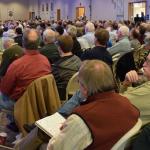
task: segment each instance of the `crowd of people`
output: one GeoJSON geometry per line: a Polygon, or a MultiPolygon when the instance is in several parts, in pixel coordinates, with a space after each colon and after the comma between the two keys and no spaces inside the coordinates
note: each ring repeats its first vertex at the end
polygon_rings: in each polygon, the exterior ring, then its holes
{"type": "MultiPolygon", "coordinates": [[[[55,79],[61,102],[66,100],[66,89],[69,79],[77,72],[79,72],[78,77],[80,88],[58,111],[63,117],[67,118],[62,127],[59,135],[51,138],[46,137],[44,138],[39,136],[39,129],[36,127],[14,147],[15,149],[26,150],[44,149],[53,150],[73,150],[71,149],[81,150],[85,149],[90,150],[110,150],[116,142],[136,124],[140,117],[144,125],[150,122],[150,102],[149,104],[150,91],[150,24],[142,21],[135,23],[128,21],[96,21],[94,22],[86,20],[64,21],[43,21],[39,19],[27,21],[0,21],[0,49],[3,53],[0,68],[0,110],[4,109],[12,111],[17,100],[23,95],[29,84],[36,79],[52,73],[55,79]],[[117,62],[113,56],[118,55],[117,62]]],[[[138,139],[133,146],[134,150],[142,149],[138,139]]],[[[12,115],[11,120],[13,124],[15,121],[12,115]]],[[[146,141],[146,142],[150,145],[150,141],[146,141]]]]}

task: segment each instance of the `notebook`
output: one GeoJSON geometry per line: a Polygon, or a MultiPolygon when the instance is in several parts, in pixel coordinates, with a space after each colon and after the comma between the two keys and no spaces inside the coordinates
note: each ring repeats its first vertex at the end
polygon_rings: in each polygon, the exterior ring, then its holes
{"type": "Polygon", "coordinates": [[[57,112],[52,115],[39,120],[35,122],[35,125],[42,130],[48,135],[51,137],[58,135],[60,131],[60,128],[65,121],[66,119],[61,115],[57,112]]]}

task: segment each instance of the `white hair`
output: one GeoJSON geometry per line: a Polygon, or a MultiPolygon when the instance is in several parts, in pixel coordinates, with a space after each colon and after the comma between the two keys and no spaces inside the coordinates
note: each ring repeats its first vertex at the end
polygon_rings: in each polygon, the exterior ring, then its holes
{"type": "Polygon", "coordinates": [[[129,28],[126,26],[124,25],[120,27],[118,31],[120,32],[123,37],[125,36],[129,36],[129,28]]]}
{"type": "Polygon", "coordinates": [[[95,27],[93,23],[91,22],[87,22],[85,26],[85,32],[94,32],[95,31],[95,27]]]}
{"type": "Polygon", "coordinates": [[[43,33],[43,40],[49,43],[51,43],[55,42],[56,38],[56,34],[53,30],[49,29],[46,29],[43,33]]]}

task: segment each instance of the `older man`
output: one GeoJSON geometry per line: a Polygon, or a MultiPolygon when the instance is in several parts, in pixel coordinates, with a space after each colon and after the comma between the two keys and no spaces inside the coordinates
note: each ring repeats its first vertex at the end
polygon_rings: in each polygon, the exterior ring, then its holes
{"type": "Polygon", "coordinates": [[[129,28],[126,26],[121,26],[118,31],[118,37],[119,41],[113,46],[112,47],[107,49],[110,53],[112,55],[117,54],[115,53],[120,53],[120,57],[121,56],[126,53],[130,51],[131,51],[131,46],[128,36],[129,38],[129,28]]]}
{"type": "Polygon", "coordinates": [[[49,61],[51,64],[58,60],[60,57],[57,46],[55,44],[56,38],[56,34],[53,30],[49,29],[46,29],[43,33],[43,40],[45,45],[40,49],[40,53],[47,57],[49,61]]]}
{"type": "Polygon", "coordinates": [[[93,23],[89,21],[89,22],[86,23],[85,28],[85,35],[83,35],[83,36],[78,38],[78,40],[80,43],[82,49],[84,49],[93,48],[94,46],[94,36],[95,28],[93,23]]]}
{"type": "Polygon", "coordinates": [[[75,109],[74,110],[71,116],[70,115],[64,124],[60,134],[53,138],[49,141],[48,150],[84,149],[87,148],[90,150],[97,150],[101,149],[110,150],[113,145],[127,132],[134,126],[137,121],[139,114],[138,110],[125,98],[114,92],[114,81],[112,73],[110,67],[103,62],[96,60],[86,61],[81,65],[79,72],[79,76],[80,90],[82,94],[87,100],[80,106],[75,109]],[[119,123],[119,129],[118,126],[118,121],[119,123]],[[112,129],[110,126],[111,123],[112,129]]]}
{"type": "Polygon", "coordinates": [[[147,77],[148,81],[136,87],[133,87],[129,86],[133,83],[137,83],[140,79],[141,81],[141,76],[138,75],[136,71],[133,70],[127,73],[126,76],[125,81],[123,83],[123,91],[124,91],[123,95],[127,97],[129,97],[128,98],[132,104],[136,106],[140,110],[141,118],[143,122],[143,124],[150,122],[150,89],[150,54],[149,54],[146,59],[145,63],[143,64],[144,76],[147,77]]]}
{"type": "Polygon", "coordinates": [[[47,58],[39,53],[37,49],[38,48],[39,40],[39,36],[36,30],[32,29],[31,30],[27,30],[24,34],[23,39],[25,50],[25,55],[13,62],[9,67],[5,75],[1,80],[0,85],[1,94],[0,105],[0,109],[2,108],[10,110],[12,110],[15,102],[17,100],[21,97],[24,92],[29,84],[34,80],[40,77],[48,74],[51,73],[51,67],[49,63],[47,58]]]}
{"type": "Polygon", "coordinates": [[[0,67],[0,77],[3,77],[5,74],[9,66],[13,61],[22,56],[24,52],[23,51],[21,47],[16,43],[15,43],[13,38],[9,37],[5,37],[3,40],[3,46],[5,50],[2,55],[2,61],[0,67]]]}

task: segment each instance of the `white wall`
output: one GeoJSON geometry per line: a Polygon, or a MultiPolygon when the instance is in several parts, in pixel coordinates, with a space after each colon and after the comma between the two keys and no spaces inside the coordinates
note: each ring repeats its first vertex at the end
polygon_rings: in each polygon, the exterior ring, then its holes
{"type": "MultiPolygon", "coordinates": [[[[36,16],[40,15],[42,19],[56,19],[57,15],[57,9],[61,9],[61,19],[75,19],[76,17],[76,7],[80,7],[81,6],[85,7],[85,14],[88,20],[89,18],[90,20],[90,0],[4,0],[0,0],[0,19],[28,19],[29,14],[29,10],[31,12],[35,12],[35,16],[36,16]],[[14,12],[14,16],[12,18],[8,16],[8,11],[12,11],[14,12]],[[46,11],[46,3],[48,3],[49,9],[49,11],[46,11]],[[53,3],[53,10],[51,10],[51,3],[53,3]],[[42,4],[44,4],[44,11],[42,11],[42,4]]],[[[91,0],[92,2],[92,20],[115,20],[117,19],[118,9],[117,10],[118,6],[120,10],[124,12],[122,18],[123,19],[128,19],[128,2],[133,2],[142,1],[144,0],[123,0],[123,6],[117,5],[121,0],[91,0]]],[[[147,14],[150,14],[150,9],[149,11],[150,5],[150,1],[147,1],[147,14]]]]}
{"type": "Polygon", "coordinates": [[[76,7],[85,7],[85,17],[86,15],[88,20],[90,17],[90,11],[89,7],[90,3],[90,0],[67,0],[68,8],[69,8],[68,11],[68,15],[69,19],[76,19],[76,7]]]}
{"type": "Polygon", "coordinates": [[[22,19],[20,20],[28,19],[28,0],[12,0],[14,1],[10,0],[0,0],[0,20],[16,19],[14,20],[22,19]],[[10,17],[8,12],[11,11],[13,12],[13,17],[10,17]]]}

